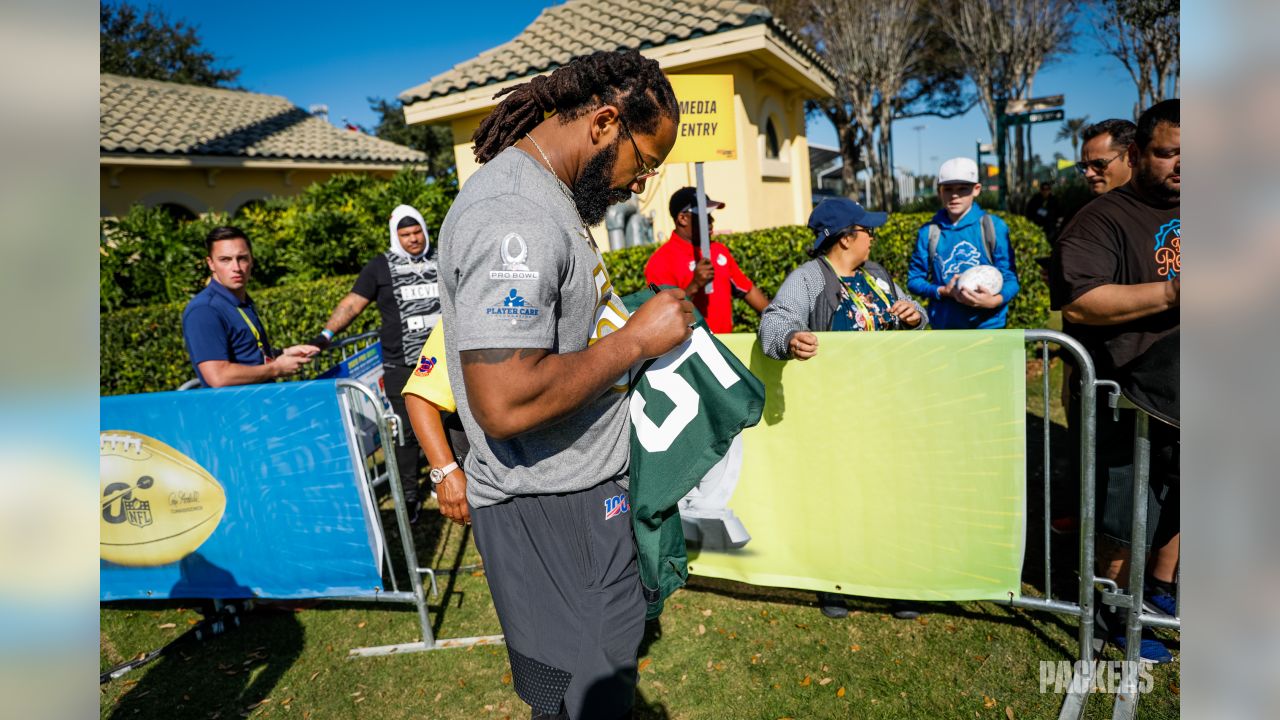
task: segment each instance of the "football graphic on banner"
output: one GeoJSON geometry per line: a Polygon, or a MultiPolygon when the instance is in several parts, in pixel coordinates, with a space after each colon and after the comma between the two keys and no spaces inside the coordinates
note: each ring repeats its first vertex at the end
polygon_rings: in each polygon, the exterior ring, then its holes
{"type": "Polygon", "coordinates": [[[226,508],[225,490],[210,473],[190,458],[165,443],[143,434],[119,430],[100,432],[100,555],[103,560],[122,565],[139,567],[158,566],[176,562],[197,549],[215,530],[226,508]]]}

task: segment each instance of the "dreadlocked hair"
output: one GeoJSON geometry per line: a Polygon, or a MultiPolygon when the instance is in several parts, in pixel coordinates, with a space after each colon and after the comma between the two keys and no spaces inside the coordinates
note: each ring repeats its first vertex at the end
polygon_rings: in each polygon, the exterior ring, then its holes
{"type": "Polygon", "coordinates": [[[480,163],[486,163],[528,133],[552,113],[558,115],[562,122],[569,122],[606,104],[617,106],[631,131],[656,133],[659,117],[668,117],[678,121],[679,107],[670,83],[660,70],[658,62],[644,57],[636,50],[620,50],[615,52],[601,51],[577,57],[548,75],[539,75],[526,82],[500,91],[493,98],[506,97],[481,123],[473,136],[475,158],[480,163]]]}

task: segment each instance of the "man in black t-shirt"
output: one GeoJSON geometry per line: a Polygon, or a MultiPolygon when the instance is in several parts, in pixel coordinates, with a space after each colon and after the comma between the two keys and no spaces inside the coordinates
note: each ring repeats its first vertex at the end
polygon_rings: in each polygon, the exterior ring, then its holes
{"type": "MultiPolygon", "coordinates": [[[[384,390],[404,428],[409,429],[408,417],[401,392],[412,373],[421,348],[440,317],[437,263],[421,213],[407,205],[399,205],[389,218],[390,250],[370,260],[359,274],[351,292],[340,301],[322,331],[311,343],[325,348],[335,335],[343,331],[372,301],[376,301],[381,317],[380,333],[384,363],[384,390]]],[[[404,432],[404,445],[397,446],[396,455],[402,488],[410,514],[415,521],[421,501],[419,487],[421,450],[414,432],[404,432]]]]}
{"type": "MultiPolygon", "coordinates": [[[[1180,119],[1179,100],[1161,102],[1143,113],[1127,158],[1134,171],[1129,183],[1095,199],[1078,213],[1063,232],[1053,254],[1052,271],[1062,305],[1065,332],[1082,341],[1093,358],[1099,378],[1116,380],[1125,385],[1128,374],[1153,345],[1179,328],[1180,279],[1180,119]]],[[[1102,503],[1099,521],[1098,573],[1126,586],[1132,489],[1132,413],[1116,424],[1102,402],[1097,424],[1098,496],[1102,503]]],[[[1152,554],[1145,595],[1160,611],[1172,613],[1178,549],[1178,430],[1155,420],[1151,424],[1151,494],[1155,505],[1149,519],[1152,554]]],[[[1142,657],[1159,662],[1172,659],[1168,652],[1153,636],[1143,640],[1142,657]]],[[[1102,618],[1101,627],[1113,640],[1123,637],[1122,619],[1102,618]]]]}

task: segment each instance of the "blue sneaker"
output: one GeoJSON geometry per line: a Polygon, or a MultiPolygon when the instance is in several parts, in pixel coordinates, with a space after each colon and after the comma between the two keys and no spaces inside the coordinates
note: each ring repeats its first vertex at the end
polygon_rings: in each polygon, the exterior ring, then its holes
{"type": "MultiPolygon", "coordinates": [[[[1141,660],[1155,664],[1164,664],[1172,662],[1174,655],[1164,646],[1162,642],[1153,636],[1148,637],[1145,631],[1140,644],[1140,656],[1141,660]]],[[[1111,641],[1120,652],[1125,652],[1127,645],[1127,638],[1121,634],[1112,637],[1111,641]]]]}
{"type": "Polygon", "coordinates": [[[1176,596],[1157,588],[1147,586],[1144,590],[1143,607],[1148,612],[1157,613],[1172,617],[1176,617],[1177,609],[1177,601],[1176,596]]]}

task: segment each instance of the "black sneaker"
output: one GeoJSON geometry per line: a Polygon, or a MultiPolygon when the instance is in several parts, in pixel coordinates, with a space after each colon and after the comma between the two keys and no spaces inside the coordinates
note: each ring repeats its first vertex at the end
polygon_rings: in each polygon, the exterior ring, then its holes
{"type": "Polygon", "coordinates": [[[829,593],[819,592],[817,596],[822,614],[829,618],[836,619],[846,618],[849,612],[843,596],[829,593]]]}
{"type": "Polygon", "coordinates": [[[921,614],[921,608],[917,605],[913,603],[902,601],[893,601],[891,604],[891,613],[895,618],[905,620],[910,620],[918,618],[921,614]]]}

